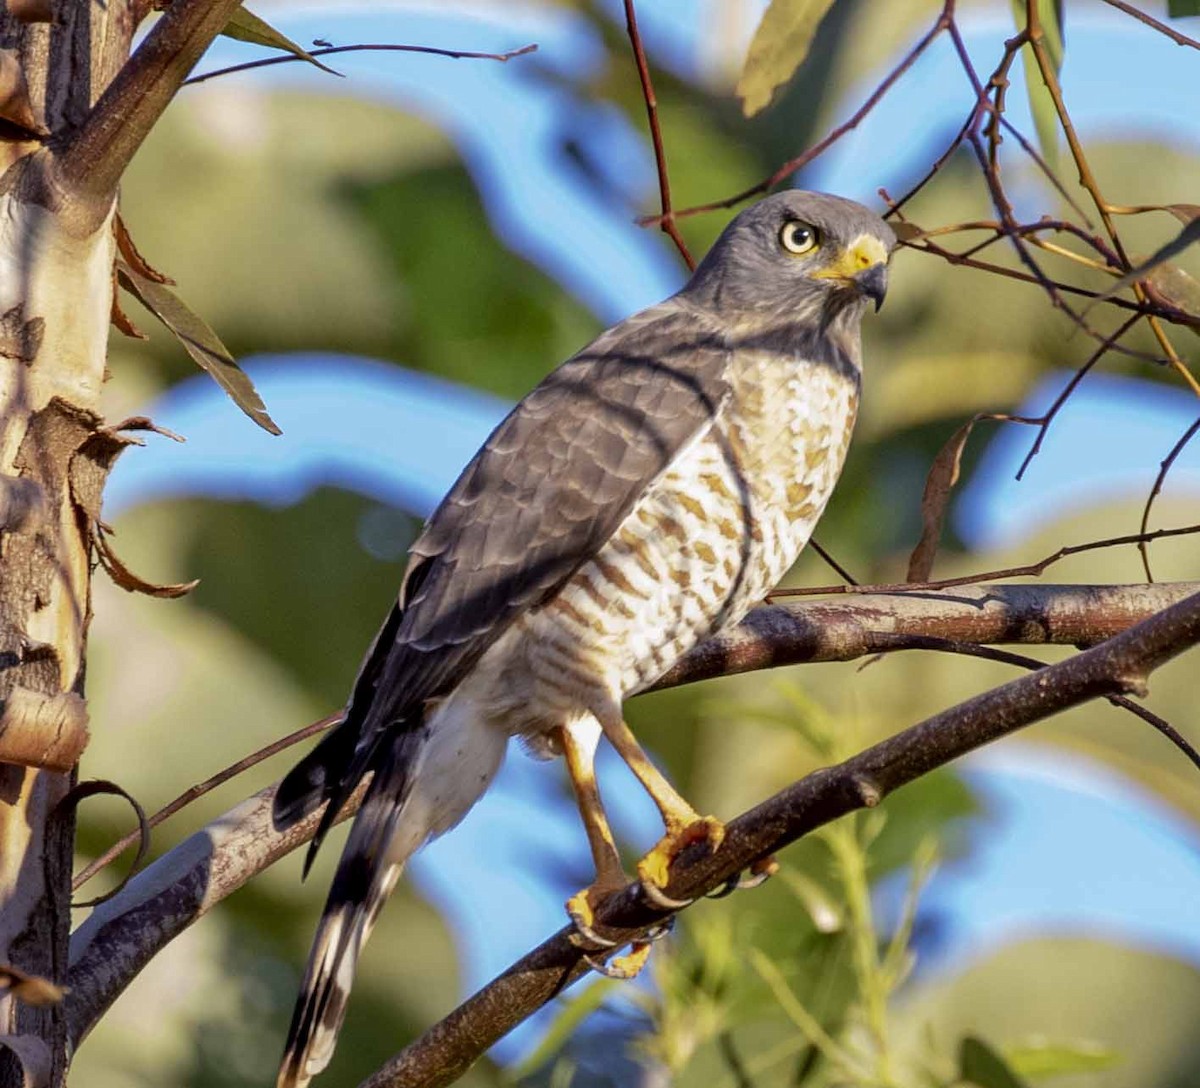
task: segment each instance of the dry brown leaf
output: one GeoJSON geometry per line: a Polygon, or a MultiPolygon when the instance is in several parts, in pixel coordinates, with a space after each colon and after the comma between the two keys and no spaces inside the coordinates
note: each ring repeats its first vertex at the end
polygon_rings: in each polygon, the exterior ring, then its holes
{"type": "Polygon", "coordinates": [[[105,532],[98,525],[92,537],[100,563],[114,583],[125,590],[161,599],[173,599],[181,597],[192,591],[199,583],[198,579],[186,583],[166,584],[153,584],[134,574],[115,554],[105,532]]]}
{"type": "Polygon", "coordinates": [[[45,1006],[59,1003],[68,991],[44,978],[24,972],[10,965],[0,965],[0,992],[7,992],[26,1004],[38,1006],[45,1006]]]}
{"type": "Polygon", "coordinates": [[[120,213],[114,215],[114,233],[119,253],[126,263],[141,276],[158,284],[175,285],[176,281],[152,267],[136,247],[120,213]]]}
{"type": "Polygon", "coordinates": [[[30,133],[48,136],[48,132],[37,120],[33,112],[24,71],[17,51],[9,49],[0,49],[0,118],[30,133]]]}
{"type": "Polygon", "coordinates": [[[910,558],[907,575],[908,582],[924,582],[929,580],[940,542],[949,497],[959,478],[962,454],[968,439],[980,417],[974,417],[958,429],[944,445],[935,458],[928,474],[922,498],[921,511],[923,529],[921,537],[910,558]]]}

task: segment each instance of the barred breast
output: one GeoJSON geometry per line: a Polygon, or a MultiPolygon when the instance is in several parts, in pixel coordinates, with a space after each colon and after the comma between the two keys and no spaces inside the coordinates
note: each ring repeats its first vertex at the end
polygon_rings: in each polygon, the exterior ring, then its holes
{"type": "Polygon", "coordinates": [[[585,712],[598,693],[620,700],[650,685],[699,641],[720,628],[738,622],[788,570],[807,541],[840,473],[857,409],[859,386],[857,370],[797,360],[785,361],[776,353],[741,352],[731,377],[734,389],[727,408],[674,462],[639,501],[608,543],[545,605],[522,616],[488,657],[505,682],[491,686],[503,703],[492,708],[510,732],[534,736],[585,712]]]}

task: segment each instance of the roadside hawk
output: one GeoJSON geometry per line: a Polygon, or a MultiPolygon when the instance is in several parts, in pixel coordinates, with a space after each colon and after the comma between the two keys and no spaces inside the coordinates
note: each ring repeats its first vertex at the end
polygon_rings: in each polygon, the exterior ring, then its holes
{"type": "Polygon", "coordinates": [[[553,372],[518,404],[469,463],[414,545],[398,599],[365,659],[340,724],[286,776],[275,798],[275,821],[281,828],[326,805],[308,862],[348,796],[369,772],[374,776],[348,839],[313,945],[278,1079],[279,1088],[302,1086],[329,1062],[344,1014],[356,960],[381,907],[414,850],[460,821],[495,776],[510,736],[521,736],[535,753],[564,755],[595,861],[596,881],[569,901],[568,911],[586,938],[594,906],[626,880],[600,801],[592,763],[602,733],[629,765],[660,808],[667,834],[638,867],[647,893],[666,886],[669,865],[685,843],[719,843],[723,829],[712,817],[700,817],[653,766],[623,721],[622,700],[648,687],[699,641],[736,622],[785,574],[810,536],[842,469],[861,386],[860,322],[867,300],[882,304],[894,235],[886,223],[858,203],[825,194],[791,191],[766,198],[734,218],[680,293],[615,325],[553,372]]]}

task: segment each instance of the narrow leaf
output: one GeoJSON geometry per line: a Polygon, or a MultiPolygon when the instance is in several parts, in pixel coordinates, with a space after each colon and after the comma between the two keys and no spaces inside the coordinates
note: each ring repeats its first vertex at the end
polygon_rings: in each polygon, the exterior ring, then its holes
{"type": "Polygon", "coordinates": [[[233,39],[278,49],[292,54],[312,64],[323,71],[337,76],[342,74],[322,63],[297,44],[241,5],[236,9],[222,32],[223,35],[233,39]]]}
{"type": "Polygon", "coordinates": [[[117,269],[121,283],[175,335],[195,361],[215,379],[241,409],[256,423],[271,434],[277,435],[282,433],[266,411],[265,406],[249,377],[242,370],[212,328],[164,285],[156,283],[139,274],[123,261],[117,261],[117,269]]]}
{"type": "Polygon", "coordinates": [[[1169,0],[1168,5],[1168,15],[1172,18],[1179,18],[1200,15],[1200,0],[1169,0]]]}
{"type": "Polygon", "coordinates": [[[736,89],[745,117],[754,116],[769,104],[776,91],[790,80],[807,56],[814,36],[834,0],[772,0],[762,18],[751,42],[736,89]]]}
{"type": "Polygon", "coordinates": [[[959,479],[963,450],[978,419],[973,418],[954,432],[938,453],[928,473],[921,504],[922,534],[910,558],[907,575],[908,582],[923,582],[929,579],[940,542],[947,507],[952,490],[959,479]]]}
{"type": "Polygon", "coordinates": [[[1114,283],[1105,291],[1098,296],[1091,305],[1111,298],[1137,281],[1144,278],[1158,266],[1172,259],[1200,239],[1200,207],[1188,205],[1174,205],[1169,209],[1179,218],[1182,213],[1176,209],[1192,208],[1196,214],[1176,237],[1164,245],[1148,258],[1114,283]]]}
{"type": "Polygon", "coordinates": [[[979,1038],[972,1036],[965,1036],[960,1047],[960,1078],[977,1088],[1026,1088],[1026,1084],[1016,1075],[999,1054],[979,1038]]]}
{"type": "Polygon", "coordinates": [[[1086,1042],[1054,1043],[1039,1039],[1022,1046],[1006,1048],[1005,1057],[1010,1068],[1021,1077],[1034,1080],[1105,1070],[1119,1063],[1121,1059],[1119,1054],[1098,1044],[1086,1042]]]}
{"type": "MultiPolygon", "coordinates": [[[[1043,157],[1051,167],[1056,167],[1058,156],[1058,130],[1059,120],[1052,96],[1043,79],[1031,46],[1022,48],[1024,72],[1031,112],[1043,157]]],[[[1061,69],[1064,47],[1061,0],[1036,0],[1038,17],[1043,31],[1043,41],[1056,77],[1061,69]]],[[[1018,29],[1024,28],[1026,5],[1025,0],[1011,0],[1018,29]]]]}
{"type": "Polygon", "coordinates": [[[889,223],[898,240],[905,242],[917,241],[925,236],[926,232],[916,224],[907,220],[894,220],[889,223]]]}

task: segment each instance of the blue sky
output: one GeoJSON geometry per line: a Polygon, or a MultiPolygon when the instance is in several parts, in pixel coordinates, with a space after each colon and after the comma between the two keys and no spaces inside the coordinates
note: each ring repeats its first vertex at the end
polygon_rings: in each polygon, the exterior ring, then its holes
{"type": "MultiPolygon", "coordinates": [[[[106,516],[170,495],[204,495],[287,505],[325,482],[421,513],[429,510],[507,406],[491,397],[368,359],[291,355],[246,361],[285,437],[276,440],[255,429],[203,375],[184,382],[144,409],[158,422],[189,437],[184,447],[152,437],[153,450],[122,457],[109,483],[106,516]],[[342,433],[328,427],[336,416],[357,421],[342,433]]],[[[591,149],[623,190],[640,195],[654,191],[653,161],[646,140],[616,109],[567,102],[522,64],[458,63],[432,58],[362,55],[337,58],[346,81],[334,81],[294,64],[235,79],[271,86],[301,86],[385,101],[433,120],[452,136],[476,182],[492,226],[510,247],[545,270],[607,322],[673,292],[682,283],[682,268],[654,237],[630,224],[625,207],[608,205],[578,186],[556,154],[564,129],[591,149]]],[[[1196,833],[1118,775],[1080,759],[1010,743],[969,761],[971,779],[1001,813],[969,872],[947,872],[931,890],[931,901],[951,922],[942,955],[946,964],[1033,930],[1087,930],[1170,951],[1200,965],[1196,833]],[[1119,878],[1104,875],[1114,852],[1123,857],[1119,878]]],[[[587,850],[575,816],[544,767],[513,753],[498,784],[464,825],[425,852],[412,867],[417,883],[452,919],[464,952],[464,988],[474,988],[562,924],[561,900],[570,889],[552,886],[539,869],[548,853],[583,865],[587,850]],[[493,856],[488,894],[465,900],[455,888],[479,884],[478,856],[493,856]]],[[[1081,387],[1022,486],[1011,479],[1029,436],[1015,429],[999,432],[957,511],[966,536],[981,546],[1021,541],[1070,503],[1084,505],[1129,487],[1143,493],[1163,454],[1197,410],[1184,394],[1096,376],[1081,387]],[[1126,411],[1131,392],[1139,398],[1138,414],[1126,411]]],[[[1084,139],[1107,134],[1168,132],[1176,144],[1200,149],[1194,57],[1107,11],[1079,19],[1073,4],[1064,85],[1084,139]],[[1121,81],[1111,81],[1112,56],[1120,56],[1121,81]]],[[[489,50],[539,42],[538,64],[576,75],[594,70],[604,56],[594,33],[567,9],[519,5],[472,8],[470,17],[446,14],[450,5],[314,4],[260,9],[296,40],[395,41],[489,50]]],[[[929,113],[929,96],[920,95],[922,141],[911,130],[921,85],[960,78],[947,49],[934,50],[861,129],[811,168],[802,182],[873,202],[877,185],[898,190],[961,121],[962,95],[947,94],[944,118],[929,113]],[[867,147],[886,174],[863,170],[867,147]]],[[[697,3],[643,4],[646,42],[683,74],[700,70],[697,3]]],[[[641,843],[654,840],[658,828],[639,790],[610,787],[619,829],[641,843]]],[[[1200,490],[1199,450],[1183,459],[1171,484],[1176,494],[1200,490]]],[[[968,45],[994,56],[996,34],[1012,30],[993,21],[972,24],[968,45]]],[[[245,58],[247,47],[222,41],[200,70],[245,58]]],[[[499,1056],[512,1057],[530,1044],[536,1025],[500,1045],[499,1056]]],[[[1066,375],[1033,392],[1031,405],[1045,405],[1066,375]]],[[[1024,97],[1017,88],[1010,98],[1014,121],[1023,123],[1024,97]]],[[[607,755],[601,772],[611,781],[626,773],[607,755]]],[[[861,88],[837,112],[851,112],[861,88]]],[[[879,75],[863,73],[862,89],[879,75]]]]}

